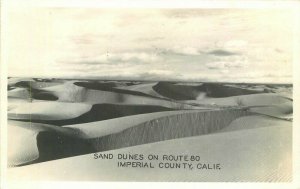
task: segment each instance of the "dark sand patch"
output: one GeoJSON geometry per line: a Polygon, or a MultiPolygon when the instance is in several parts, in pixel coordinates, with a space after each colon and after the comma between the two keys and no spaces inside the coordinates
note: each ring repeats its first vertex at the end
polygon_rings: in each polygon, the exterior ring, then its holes
{"type": "Polygon", "coordinates": [[[176,100],[195,100],[200,97],[202,98],[204,92],[205,96],[209,97],[218,98],[236,96],[242,95],[253,94],[264,93],[260,91],[245,89],[237,87],[218,84],[208,83],[201,84],[197,86],[185,85],[167,82],[160,82],[152,88],[158,93],[166,97],[176,100]]]}
{"type": "MultiPolygon", "coordinates": [[[[124,85],[122,85],[115,83],[111,82],[107,83],[91,82],[74,82],[74,86],[75,85],[89,89],[96,90],[98,90],[112,92],[120,93],[132,95],[142,96],[151,97],[155,97],[148,94],[137,91],[131,90],[125,90],[117,87],[124,87],[124,85]]],[[[127,86],[126,84],[125,86],[127,86]]]]}
{"type": "Polygon", "coordinates": [[[54,101],[58,100],[58,97],[51,93],[44,90],[39,89],[27,88],[16,88],[9,91],[8,92],[8,97],[18,98],[30,100],[36,99],[37,100],[41,100],[54,101]]]}

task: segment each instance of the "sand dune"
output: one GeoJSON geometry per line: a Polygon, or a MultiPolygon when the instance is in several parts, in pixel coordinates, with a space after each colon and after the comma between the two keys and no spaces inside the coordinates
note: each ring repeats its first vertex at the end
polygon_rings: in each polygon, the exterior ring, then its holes
{"type": "Polygon", "coordinates": [[[176,100],[188,100],[197,99],[197,97],[201,94],[199,93],[204,93],[206,92],[205,89],[201,83],[199,86],[191,86],[174,84],[169,82],[158,82],[153,88],[156,92],[163,96],[176,100]]]}
{"type": "Polygon", "coordinates": [[[81,86],[79,87],[84,87],[89,89],[102,90],[111,90],[112,88],[126,86],[128,85],[126,83],[114,82],[109,82],[93,81],[88,81],[84,82],[78,81],[73,83],[75,84],[73,85],[81,86]]]}
{"type": "Polygon", "coordinates": [[[266,106],[271,105],[284,103],[289,102],[293,102],[289,99],[281,96],[281,95],[270,93],[266,93],[264,94],[260,94],[244,95],[236,96],[221,98],[208,98],[201,100],[194,100],[182,101],[188,103],[209,104],[213,104],[223,106],[266,106]]]}
{"type": "Polygon", "coordinates": [[[49,92],[58,97],[58,101],[65,102],[82,102],[90,104],[100,104],[105,103],[116,104],[139,105],[147,105],[160,106],[168,108],[181,109],[190,109],[201,108],[199,107],[195,107],[191,105],[185,104],[178,102],[171,101],[163,99],[154,98],[150,96],[143,96],[131,94],[120,92],[115,92],[98,90],[88,89],[84,87],[80,87],[73,84],[73,82],[67,82],[63,85],[55,86],[42,89],[49,92]]]}
{"type": "Polygon", "coordinates": [[[87,104],[79,103],[53,102],[43,101],[45,102],[40,101],[38,102],[26,103],[22,103],[22,105],[16,107],[9,110],[8,113],[8,118],[10,119],[21,120],[59,120],[75,118],[89,111],[92,107],[91,105],[87,104]]]}
{"type": "Polygon", "coordinates": [[[195,103],[200,105],[211,104],[209,105],[222,106],[229,106],[248,107],[251,112],[255,112],[258,113],[272,116],[280,118],[289,117],[291,117],[293,112],[293,104],[292,100],[289,99],[280,95],[271,93],[267,93],[269,94],[257,94],[237,96],[222,98],[208,98],[204,100],[183,101],[186,103],[190,103],[191,104],[195,103]]]}
{"type": "MultiPolygon", "coordinates": [[[[115,119],[100,121],[102,122],[93,122],[82,124],[81,124],[68,125],[64,127],[73,128],[82,131],[82,137],[85,138],[89,139],[90,138],[94,138],[108,135],[121,132],[129,128],[149,122],[149,121],[158,119],[175,115],[191,113],[192,110],[182,110],[180,111],[174,111],[158,112],[143,114],[128,116],[123,117],[115,119]]],[[[193,112],[202,112],[199,110],[194,110],[196,111],[192,111],[193,112]]]]}
{"type": "Polygon", "coordinates": [[[34,82],[34,79],[30,78],[24,78],[15,77],[11,78],[8,78],[8,86],[13,86],[17,84],[19,82],[34,82]]]}
{"type": "Polygon", "coordinates": [[[66,155],[64,154],[69,154],[78,155],[75,153],[79,151],[83,152],[87,146],[83,146],[84,142],[80,141],[80,139],[74,137],[78,136],[78,132],[74,129],[58,127],[42,124],[30,123],[14,121],[8,121],[8,144],[9,148],[8,153],[8,166],[18,166],[36,162],[49,160],[53,159],[57,159],[66,155]]]}
{"type": "Polygon", "coordinates": [[[12,179],[61,179],[72,180],[177,181],[291,181],[292,124],[293,112],[292,86],[285,85],[238,84],[161,82],[77,80],[9,78],[8,90],[8,126],[9,150],[8,163],[11,168],[8,175],[12,179]],[[111,153],[115,155],[119,153],[166,154],[180,154],[201,155],[201,163],[221,163],[222,169],[217,171],[196,169],[192,170],[160,169],[118,168],[115,160],[95,160],[92,153],[96,152],[111,153]],[[33,174],[23,174],[29,172],[33,174]]]}
{"type": "MultiPolygon", "coordinates": [[[[248,112],[241,110],[231,110],[227,112],[223,111],[214,111],[192,110],[184,110],[182,111],[172,111],[151,113],[138,115],[130,116],[109,120],[84,124],[78,124],[66,126],[67,127],[76,129],[81,131],[85,134],[82,137],[87,139],[111,135],[114,134],[123,133],[131,129],[144,131],[148,127],[152,130],[158,129],[161,130],[157,135],[161,135],[160,137],[156,136],[156,138],[161,138],[170,137],[166,135],[172,135],[171,138],[177,136],[205,134],[217,131],[218,130],[229,125],[231,121],[241,116],[250,115],[248,112]],[[200,119],[203,122],[199,122],[200,119]]],[[[135,138],[128,138],[128,140],[135,140],[135,138]]],[[[142,137],[138,133],[136,137],[142,137]]]]}
{"type": "MultiPolygon", "coordinates": [[[[84,102],[89,103],[95,104],[96,103],[110,103],[115,104],[113,103],[120,104],[130,104],[151,105],[155,105],[169,108],[180,109],[194,109],[198,108],[201,109],[201,107],[195,107],[191,105],[185,104],[178,102],[170,101],[161,99],[157,99],[150,97],[146,97],[131,95],[119,93],[110,92],[102,91],[88,90],[85,95],[84,102]],[[101,98],[98,97],[101,96],[101,98]]],[[[207,109],[208,108],[202,107],[203,109],[207,109]]]]}
{"type": "Polygon", "coordinates": [[[132,115],[149,113],[154,112],[170,111],[174,109],[172,109],[159,106],[139,105],[123,105],[107,104],[103,104],[87,105],[89,104],[72,103],[71,106],[67,103],[62,103],[62,104],[55,102],[54,104],[42,102],[35,102],[30,105],[38,109],[42,107],[46,110],[38,112],[32,112],[29,115],[27,110],[24,114],[20,108],[10,109],[10,113],[8,115],[10,119],[25,121],[29,121],[37,123],[42,123],[60,126],[65,125],[85,123],[110,119],[132,115]],[[60,107],[54,107],[58,104],[61,106],[65,106],[64,110],[55,111],[54,109],[60,107]],[[73,108],[75,112],[78,109],[78,112],[73,113],[69,112],[68,108],[73,108]],[[59,116],[56,116],[58,112],[59,116]]]}
{"type": "Polygon", "coordinates": [[[153,96],[146,94],[148,93],[143,93],[138,91],[132,90],[125,90],[120,87],[127,87],[127,86],[124,82],[123,84],[114,82],[107,82],[103,83],[95,82],[74,82],[74,86],[75,85],[85,88],[95,90],[105,91],[119,93],[133,95],[142,96],[153,97],[153,96]]]}
{"type": "Polygon", "coordinates": [[[246,116],[238,118],[233,121],[232,121],[230,125],[220,130],[219,131],[219,132],[223,132],[236,131],[246,129],[255,129],[263,127],[270,127],[277,126],[290,127],[291,125],[292,124],[288,121],[283,120],[279,120],[275,118],[270,117],[261,115],[249,115],[251,116],[246,116]]]}
{"type": "MultiPolygon", "coordinates": [[[[228,111],[210,111],[206,112],[202,111],[198,112],[191,111],[187,113],[183,113],[161,117],[162,118],[150,119],[137,125],[133,125],[129,128],[124,129],[120,132],[114,132],[101,137],[96,138],[92,138],[90,141],[95,149],[98,151],[102,151],[119,148],[166,140],[172,139],[206,134],[216,132],[216,131],[229,125],[233,120],[237,118],[248,114],[247,112],[239,110],[232,110],[228,111]]],[[[88,131],[91,129],[96,133],[95,129],[95,125],[94,123],[90,129],[86,124],[84,128],[81,126],[83,132],[88,131]]],[[[123,127],[122,125],[117,125],[119,129],[123,127]]],[[[101,127],[101,122],[99,122],[98,127],[101,127]]],[[[110,126],[114,126],[111,123],[110,126]]],[[[86,138],[90,138],[88,135],[86,138]]],[[[98,132],[100,136],[102,135],[98,132]]]]}
{"type": "Polygon", "coordinates": [[[201,99],[207,96],[208,97],[220,98],[223,97],[236,96],[249,94],[253,94],[262,93],[261,91],[246,89],[241,88],[237,87],[218,84],[209,83],[201,84],[197,86],[186,85],[167,82],[160,82],[152,88],[158,93],[166,97],[177,100],[192,100],[201,99]]]}
{"type": "Polygon", "coordinates": [[[7,103],[8,101],[7,105],[8,104],[7,110],[10,111],[13,109],[18,108],[16,107],[22,106],[23,103],[27,103],[31,101],[30,100],[19,98],[9,97],[7,103]]]}
{"type": "Polygon", "coordinates": [[[288,182],[292,180],[292,140],[290,136],[293,128],[284,126],[276,126],[253,129],[241,130],[233,132],[227,132],[165,141],[132,147],[109,151],[105,153],[111,153],[115,157],[119,154],[144,154],[146,158],[150,154],[156,154],[161,156],[164,154],[192,154],[201,156],[201,163],[219,163],[221,166],[221,170],[200,170],[196,168],[192,170],[180,169],[159,169],[156,161],[152,161],[156,168],[150,169],[144,168],[123,168],[117,167],[117,159],[109,160],[97,160],[93,159],[93,154],[79,156],[22,167],[10,169],[8,173],[9,180],[42,180],[47,178],[47,180],[82,181],[195,181],[218,182],[288,182]],[[32,174],[23,174],[29,172],[32,174]]]}
{"type": "Polygon", "coordinates": [[[27,101],[31,101],[34,99],[41,100],[45,100],[54,101],[58,99],[58,97],[54,95],[53,94],[43,90],[37,89],[18,88],[8,91],[8,97],[26,99],[27,101]]]}
{"type": "Polygon", "coordinates": [[[252,112],[255,112],[261,114],[272,116],[280,118],[293,117],[293,109],[292,102],[286,102],[281,104],[269,106],[263,107],[256,107],[250,108],[251,113],[252,112]]]}
{"type": "Polygon", "coordinates": [[[18,98],[28,100],[32,99],[31,98],[31,94],[30,96],[29,90],[22,88],[14,88],[16,89],[9,90],[8,93],[8,98],[18,98]]]}
{"type": "Polygon", "coordinates": [[[48,81],[48,82],[43,81],[45,82],[39,81],[20,81],[15,84],[15,86],[24,88],[39,89],[43,88],[48,87],[59,85],[63,84],[60,82],[52,82],[48,81]]]}
{"type": "Polygon", "coordinates": [[[135,91],[139,92],[152,96],[162,98],[167,98],[163,96],[156,92],[153,88],[153,86],[157,85],[157,82],[153,82],[151,83],[139,84],[127,86],[117,87],[119,89],[127,90],[131,91],[135,91]]]}
{"type": "MultiPolygon", "coordinates": [[[[90,152],[104,151],[143,144],[172,139],[192,136],[203,135],[215,132],[229,125],[234,119],[249,114],[241,110],[230,110],[228,111],[194,111],[170,112],[156,113],[132,116],[104,121],[68,126],[61,128],[49,125],[40,125],[36,123],[32,125],[32,122],[11,122],[21,128],[29,128],[31,137],[29,142],[24,141],[22,146],[30,146],[27,153],[33,153],[34,155],[36,161],[43,161],[65,157],[74,156],[74,154],[84,154],[90,152]],[[77,147],[77,145],[86,147],[84,149],[77,147]],[[71,150],[62,150],[67,147],[71,150]],[[35,149],[38,145],[38,150],[35,149]]],[[[21,134],[18,138],[26,138],[29,136],[21,134]]],[[[11,159],[25,159],[17,157],[23,154],[15,154],[18,156],[11,159]]],[[[27,163],[33,162],[33,158],[31,158],[27,163]]]]}
{"type": "Polygon", "coordinates": [[[11,146],[8,150],[8,166],[15,166],[22,165],[35,160],[38,159],[39,155],[39,151],[37,147],[36,138],[38,131],[34,131],[26,129],[22,127],[17,127],[9,124],[7,128],[8,128],[8,146],[11,146]]]}
{"type": "MultiPolygon", "coordinates": [[[[255,90],[267,93],[275,93],[283,96],[287,98],[292,99],[292,84],[284,84],[280,85],[276,84],[256,84],[240,84],[238,87],[245,89],[248,89],[255,90]]],[[[238,86],[236,84],[232,84],[229,86],[236,86],[234,87],[238,86]]]]}
{"type": "Polygon", "coordinates": [[[63,83],[64,84],[48,87],[47,87],[42,90],[49,92],[58,97],[58,100],[56,101],[67,102],[82,102],[86,91],[84,88],[74,85],[74,81],[67,81],[63,83]]]}

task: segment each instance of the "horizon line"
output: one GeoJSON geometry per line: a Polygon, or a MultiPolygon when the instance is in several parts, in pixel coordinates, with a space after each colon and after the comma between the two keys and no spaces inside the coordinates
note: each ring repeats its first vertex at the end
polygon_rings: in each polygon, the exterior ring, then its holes
{"type": "Polygon", "coordinates": [[[189,80],[169,79],[133,79],[127,78],[129,79],[122,78],[116,79],[118,78],[111,78],[107,77],[103,78],[99,77],[89,77],[91,78],[85,77],[80,77],[76,78],[72,77],[56,77],[44,76],[40,77],[20,76],[7,76],[7,79],[12,78],[23,78],[42,79],[51,79],[70,80],[91,80],[96,81],[94,80],[107,81],[120,81],[129,82],[133,81],[142,82],[173,82],[192,83],[211,83],[230,84],[276,84],[289,85],[293,85],[293,81],[291,82],[259,82],[243,81],[239,82],[229,81],[225,81],[201,80],[203,81],[197,80],[189,80]]]}

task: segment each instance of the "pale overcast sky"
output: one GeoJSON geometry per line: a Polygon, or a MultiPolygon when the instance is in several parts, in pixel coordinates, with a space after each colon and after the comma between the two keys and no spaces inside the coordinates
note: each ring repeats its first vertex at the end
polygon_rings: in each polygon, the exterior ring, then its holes
{"type": "Polygon", "coordinates": [[[256,10],[252,9],[111,9],[87,8],[83,9],[73,8],[28,8],[9,11],[9,39],[8,72],[10,76],[51,77],[95,78],[153,80],[215,81],[244,82],[292,82],[293,21],[293,13],[287,10],[263,9],[256,10]]]}

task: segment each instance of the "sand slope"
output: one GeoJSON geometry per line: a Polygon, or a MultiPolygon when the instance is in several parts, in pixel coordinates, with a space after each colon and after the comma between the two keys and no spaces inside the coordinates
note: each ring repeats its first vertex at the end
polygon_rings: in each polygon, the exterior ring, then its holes
{"type": "Polygon", "coordinates": [[[269,93],[265,93],[267,94],[259,94],[245,95],[237,96],[222,98],[208,98],[201,100],[194,100],[184,101],[185,103],[194,104],[198,104],[203,106],[208,105],[227,107],[233,106],[236,107],[242,107],[249,108],[250,111],[253,112],[261,114],[268,115],[280,118],[292,117],[293,109],[293,102],[292,100],[277,94],[269,93]]]}
{"type": "Polygon", "coordinates": [[[160,106],[168,108],[181,109],[194,109],[200,107],[196,107],[186,104],[172,101],[164,99],[155,98],[151,96],[147,96],[138,94],[125,93],[126,90],[121,91],[107,90],[100,90],[90,89],[82,87],[75,85],[73,81],[67,82],[62,85],[44,88],[43,89],[44,91],[51,92],[53,95],[58,97],[58,101],[65,102],[83,102],[89,104],[100,104],[104,103],[117,104],[125,104],[130,105],[134,104],[139,105],[153,105],[160,106]]]}
{"type": "MultiPolygon", "coordinates": [[[[200,155],[202,159],[202,163],[221,163],[221,170],[203,170],[195,169],[191,170],[179,169],[161,169],[155,168],[151,169],[141,168],[123,168],[117,167],[117,160],[95,160],[93,154],[86,155],[69,158],[57,161],[53,161],[17,168],[10,169],[8,175],[10,180],[30,179],[31,180],[43,180],[43,178],[50,180],[89,181],[87,180],[100,181],[197,181],[224,182],[228,181],[249,182],[287,182],[292,180],[292,154],[291,150],[292,140],[290,136],[292,131],[292,127],[280,126],[269,127],[228,132],[167,141],[114,150],[105,153],[111,153],[116,157],[118,153],[145,154],[145,156],[152,154],[156,154],[160,155],[167,154],[189,154],[200,155]],[[32,174],[23,174],[28,172],[32,174]]],[[[152,163],[157,167],[157,162],[152,163]]]]}
{"type": "Polygon", "coordinates": [[[135,86],[143,85],[144,84],[129,85],[129,87],[126,83],[116,82],[74,82],[74,85],[82,87],[88,89],[104,91],[120,93],[141,96],[156,97],[155,95],[147,94],[149,93],[142,92],[138,90],[127,90],[135,86]]]}
{"type": "Polygon", "coordinates": [[[8,112],[8,119],[23,120],[57,120],[74,118],[79,116],[89,111],[92,107],[92,106],[88,104],[78,103],[55,102],[54,102],[46,101],[41,101],[37,102],[27,103],[23,103],[15,108],[11,108],[8,112]]]}
{"type": "Polygon", "coordinates": [[[292,125],[291,122],[283,120],[278,120],[278,119],[266,116],[258,115],[248,115],[250,116],[246,116],[238,118],[231,122],[232,123],[228,126],[223,128],[224,129],[219,130],[219,132],[226,132],[242,130],[247,129],[255,129],[263,127],[267,127],[278,126],[289,127],[292,125]]]}
{"type": "MultiPolygon", "coordinates": [[[[136,125],[131,125],[131,127],[127,128],[121,124],[114,126],[111,122],[109,125],[118,129],[119,133],[111,129],[112,133],[107,133],[104,136],[101,132],[97,132],[94,123],[90,128],[88,124],[84,127],[80,126],[80,131],[91,133],[90,130],[92,130],[99,135],[104,137],[96,137],[92,133],[93,138],[88,135],[84,138],[88,138],[93,146],[97,151],[101,151],[137,145],[172,139],[206,134],[215,132],[218,130],[227,126],[235,119],[242,116],[247,115],[247,112],[239,110],[231,110],[229,111],[210,111],[206,112],[202,111],[192,111],[184,113],[179,113],[171,115],[166,115],[162,117],[153,119],[151,118],[136,125]]],[[[102,127],[100,121],[98,127],[102,127]]],[[[74,126],[71,128],[79,128],[74,126]]]]}
{"type": "MultiPolygon", "coordinates": [[[[14,121],[8,121],[8,147],[9,145],[8,154],[8,166],[14,166],[25,165],[31,163],[38,162],[42,159],[43,161],[51,159],[58,159],[62,154],[70,151],[70,146],[66,144],[66,139],[74,139],[78,132],[74,129],[57,127],[49,125],[41,124],[20,122],[14,121]]],[[[76,138],[73,142],[73,147],[80,148],[80,143],[79,145],[76,138]]],[[[72,154],[77,154],[74,150],[72,154]]]]}
{"type": "MultiPolygon", "coordinates": [[[[22,158],[22,154],[15,154],[17,157],[11,156],[12,159],[23,159],[22,163],[32,164],[33,160],[40,161],[44,161],[72,156],[75,154],[84,154],[90,152],[104,151],[114,149],[172,139],[192,136],[203,135],[215,132],[227,126],[237,118],[248,114],[247,112],[240,110],[212,111],[195,111],[168,112],[147,114],[117,118],[111,120],[68,126],[60,128],[52,125],[46,125],[28,122],[11,122],[15,126],[31,130],[30,134],[35,137],[28,139],[30,142],[23,142],[23,148],[28,148],[27,153],[31,153],[40,158],[31,158],[27,161],[22,158]],[[84,150],[81,146],[85,146],[84,150]]],[[[15,166],[21,164],[13,160],[9,163],[15,166]]],[[[23,131],[20,131],[21,135],[17,137],[26,139],[27,135],[22,135],[23,131]]],[[[13,135],[14,131],[12,131],[11,136],[13,135]]]]}
{"type": "Polygon", "coordinates": [[[194,100],[182,101],[185,102],[189,103],[208,104],[212,104],[224,106],[264,106],[278,104],[289,102],[291,102],[291,100],[281,96],[277,94],[269,93],[266,93],[262,94],[258,94],[244,95],[228,97],[220,98],[206,98],[202,100],[194,100]]]}
{"type": "Polygon", "coordinates": [[[150,82],[152,83],[139,84],[127,86],[118,87],[116,88],[130,91],[134,91],[141,92],[141,93],[156,97],[162,98],[166,98],[165,97],[156,92],[153,88],[153,86],[157,85],[157,82],[150,82]]]}
{"type": "Polygon", "coordinates": [[[18,98],[28,100],[30,100],[31,96],[28,90],[23,88],[16,88],[14,89],[13,89],[9,91],[8,92],[8,98],[18,98]]]}
{"type": "MultiPolygon", "coordinates": [[[[126,105],[104,104],[96,104],[91,106],[91,108],[87,108],[91,105],[88,104],[72,103],[72,106],[68,106],[68,103],[61,104],[67,107],[63,110],[57,111],[53,111],[55,107],[51,102],[48,106],[44,106],[46,111],[37,113],[36,112],[29,114],[21,112],[20,108],[12,109],[10,111],[9,118],[14,120],[29,121],[37,123],[42,123],[60,126],[74,124],[86,123],[111,119],[132,115],[149,113],[154,112],[172,111],[173,109],[158,106],[142,105],[126,105]],[[68,108],[73,108],[79,110],[73,113],[67,109],[68,108]],[[59,116],[56,115],[59,113],[59,116]],[[81,110],[78,109],[81,108],[81,110]]],[[[36,103],[38,108],[40,108],[41,103],[36,103]]]]}
{"type": "Polygon", "coordinates": [[[12,78],[8,78],[8,86],[15,86],[17,83],[22,82],[34,82],[34,79],[30,78],[23,78],[16,77],[12,78]]]}

